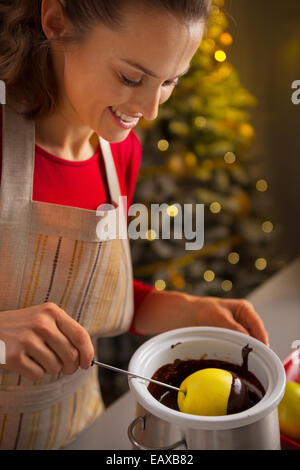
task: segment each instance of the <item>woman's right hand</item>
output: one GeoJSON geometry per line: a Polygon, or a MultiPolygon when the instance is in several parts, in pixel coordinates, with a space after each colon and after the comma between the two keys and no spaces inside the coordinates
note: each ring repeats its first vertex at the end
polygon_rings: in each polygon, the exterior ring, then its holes
{"type": "Polygon", "coordinates": [[[17,373],[33,381],[37,381],[43,378],[44,374],[56,375],[60,372],[64,374],[72,374],[79,368],[88,369],[94,356],[94,348],[88,332],[55,303],[49,302],[21,309],[0,312],[0,338],[6,345],[6,364],[0,367],[17,373]]]}

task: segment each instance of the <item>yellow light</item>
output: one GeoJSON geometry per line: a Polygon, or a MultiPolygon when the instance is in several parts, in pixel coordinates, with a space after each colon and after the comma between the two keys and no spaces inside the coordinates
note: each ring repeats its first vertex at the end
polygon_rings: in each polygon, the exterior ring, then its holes
{"type": "Polygon", "coordinates": [[[225,290],[223,291],[228,292],[232,290],[233,285],[231,281],[229,280],[224,280],[221,285],[222,290],[225,290]]]}
{"type": "Polygon", "coordinates": [[[197,129],[202,129],[206,127],[207,123],[207,119],[205,117],[201,116],[197,116],[194,121],[195,127],[199,128],[197,129]]]}
{"type": "Polygon", "coordinates": [[[217,214],[221,212],[222,208],[221,204],[218,202],[214,202],[210,204],[210,210],[213,214],[217,214]]]}
{"type": "Polygon", "coordinates": [[[227,56],[225,52],[221,50],[219,50],[215,52],[215,57],[216,61],[221,62],[225,62],[227,58],[227,56]]]}
{"type": "Polygon", "coordinates": [[[233,39],[230,33],[226,32],[223,32],[220,37],[220,41],[223,45],[228,46],[232,45],[233,39]]]}
{"type": "Polygon", "coordinates": [[[146,234],[146,239],[149,239],[147,240],[152,241],[156,239],[157,237],[157,236],[156,232],[152,229],[151,229],[147,231],[146,234]]]}
{"type": "Polygon", "coordinates": [[[160,291],[165,290],[166,286],[166,282],[163,280],[157,280],[155,283],[155,288],[160,291]]]}
{"type": "Polygon", "coordinates": [[[213,271],[209,270],[205,271],[203,276],[205,281],[208,282],[212,282],[215,278],[215,273],[213,271]]]}
{"type": "Polygon", "coordinates": [[[169,146],[169,142],[167,140],[163,139],[161,140],[159,140],[158,145],[157,143],[158,148],[160,151],[164,151],[168,150],[169,146]]]}
{"type": "Polygon", "coordinates": [[[168,205],[167,212],[170,217],[175,217],[177,216],[179,211],[178,212],[178,208],[174,205],[170,205],[169,207],[168,205]]]}
{"type": "Polygon", "coordinates": [[[266,233],[271,233],[273,231],[274,227],[272,222],[270,221],[267,221],[263,222],[262,226],[262,230],[266,233]]]}
{"type": "Polygon", "coordinates": [[[255,262],[255,266],[257,270],[262,271],[265,269],[266,269],[267,265],[267,260],[264,258],[258,258],[255,262]]]}
{"type": "Polygon", "coordinates": [[[180,174],[184,172],[185,170],[185,168],[182,156],[178,154],[174,154],[169,158],[168,162],[168,166],[171,172],[176,174],[180,174]]]}
{"type": "Polygon", "coordinates": [[[242,136],[248,139],[253,139],[255,135],[255,131],[253,127],[253,126],[249,125],[251,124],[244,123],[239,126],[239,131],[242,136]]]}
{"type": "Polygon", "coordinates": [[[227,258],[229,262],[230,263],[234,265],[238,263],[240,259],[240,257],[238,253],[236,252],[231,252],[230,254],[229,252],[228,258],[227,258]]]}
{"type": "Polygon", "coordinates": [[[268,184],[266,180],[262,179],[261,179],[257,181],[256,186],[257,191],[262,192],[263,192],[267,191],[268,187],[268,184]]]}
{"type": "Polygon", "coordinates": [[[225,162],[229,164],[232,164],[236,162],[236,155],[232,152],[227,152],[224,157],[225,162]]]}
{"type": "Polygon", "coordinates": [[[195,167],[197,164],[197,158],[195,154],[191,152],[187,152],[184,157],[186,165],[189,167],[195,167]]]}

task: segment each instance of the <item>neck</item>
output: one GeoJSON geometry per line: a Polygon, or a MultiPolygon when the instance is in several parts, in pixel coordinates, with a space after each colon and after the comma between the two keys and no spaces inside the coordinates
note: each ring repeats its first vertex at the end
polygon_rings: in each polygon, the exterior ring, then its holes
{"type": "Polygon", "coordinates": [[[71,161],[83,161],[93,157],[99,146],[99,139],[96,133],[86,126],[73,119],[66,113],[57,109],[53,115],[36,119],[36,144],[40,146],[49,152],[64,159],[71,161]]]}

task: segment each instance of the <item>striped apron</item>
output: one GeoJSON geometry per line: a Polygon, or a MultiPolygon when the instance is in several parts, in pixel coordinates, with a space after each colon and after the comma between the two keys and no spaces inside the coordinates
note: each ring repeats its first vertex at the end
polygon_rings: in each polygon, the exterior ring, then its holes
{"type": "MultiPolygon", "coordinates": [[[[3,105],[3,133],[2,176],[0,188],[0,311],[15,310],[48,302],[54,302],[85,328],[89,333],[95,347],[97,336],[115,336],[128,331],[133,317],[133,282],[131,256],[127,234],[127,217],[124,204],[119,204],[120,188],[109,143],[99,136],[99,140],[104,160],[111,201],[115,203],[101,212],[79,208],[40,202],[32,200],[33,176],[35,153],[35,123],[25,119],[8,105],[3,105]],[[98,224],[106,220],[113,215],[118,222],[118,235],[110,240],[96,228],[98,224]]],[[[54,376],[46,374],[42,380],[34,383],[24,377],[10,371],[0,370],[0,449],[59,449],[72,441],[102,413],[104,407],[98,382],[97,367],[92,367],[87,370],[79,369],[72,375],[58,374],[54,376]]]]}

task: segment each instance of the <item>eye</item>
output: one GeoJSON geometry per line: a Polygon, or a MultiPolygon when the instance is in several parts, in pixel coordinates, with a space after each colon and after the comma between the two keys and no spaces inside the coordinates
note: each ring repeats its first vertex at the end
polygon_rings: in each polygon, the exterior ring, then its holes
{"type": "MultiPolygon", "coordinates": [[[[143,80],[141,80],[138,82],[132,81],[128,79],[123,75],[121,75],[121,82],[127,86],[134,87],[138,87],[143,85],[143,80]]],[[[167,87],[175,87],[179,85],[179,79],[177,79],[173,81],[168,81],[162,86],[167,87]]]]}
{"type": "Polygon", "coordinates": [[[138,82],[132,81],[128,79],[123,75],[121,75],[121,79],[122,83],[128,86],[133,87],[138,87],[142,85],[143,84],[143,80],[141,80],[138,82]]]}

